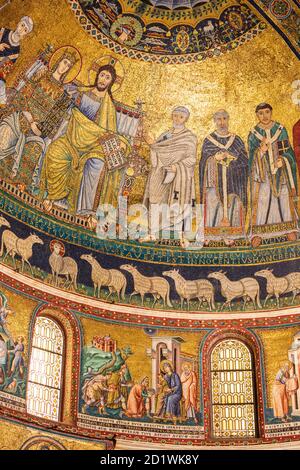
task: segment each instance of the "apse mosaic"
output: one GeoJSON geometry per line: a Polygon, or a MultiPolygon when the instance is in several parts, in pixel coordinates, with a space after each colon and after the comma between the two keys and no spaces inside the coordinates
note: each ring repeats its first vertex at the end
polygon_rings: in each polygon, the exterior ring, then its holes
{"type": "Polygon", "coordinates": [[[300,165],[299,2],[288,0],[259,1],[145,0],[45,0],[45,15],[29,0],[20,3],[0,1],[0,403],[6,417],[17,425],[26,423],[34,429],[15,439],[17,448],[29,449],[77,447],[63,439],[64,434],[102,442],[103,433],[113,443],[114,436],[155,442],[193,445],[202,442],[263,442],[299,434],[300,398],[300,269],[299,265],[300,165]],[[62,31],[56,17],[65,17],[69,27],[62,31]],[[41,432],[46,422],[49,436],[41,432]]]}
{"type": "MultiPolygon", "coordinates": [[[[296,261],[299,257],[298,235],[299,231],[299,122],[295,124],[292,135],[276,117],[277,111],[270,102],[252,103],[254,127],[249,123],[247,140],[233,131],[230,113],[225,109],[214,110],[212,118],[214,130],[201,139],[190,127],[191,112],[188,106],[179,104],[170,110],[171,128],[158,136],[152,134],[143,99],[135,95],[134,104],[115,100],[128,74],[122,59],[106,52],[87,65],[84,50],[67,44],[56,47],[49,44],[19,70],[16,76],[12,75],[22,56],[22,41],[30,42],[38,25],[27,15],[17,21],[15,30],[2,26],[0,50],[1,59],[0,158],[1,251],[2,263],[52,285],[104,300],[161,309],[180,309],[198,311],[247,310],[299,305],[300,275],[296,261]]],[[[222,24],[238,34],[249,21],[258,24],[247,5],[222,6],[222,24]]],[[[104,5],[113,27],[132,48],[137,46],[129,30],[123,33],[121,5],[109,3],[104,5]]],[[[175,23],[177,16],[189,14],[189,10],[171,10],[162,11],[175,23]]],[[[99,13],[99,2],[85,2],[85,8],[99,13]]],[[[214,23],[210,20],[200,27],[212,32],[214,23]]],[[[145,41],[145,28],[141,27],[138,41],[145,41]]],[[[150,16],[151,8],[143,3],[140,7],[150,16]]],[[[179,46],[185,42],[184,34],[180,40],[175,26],[179,46]]],[[[220,8],[205,4],[198,8],[220,8]]],[[[135,2],[128,2],[128,8],[135,8],[135,2]]]]}

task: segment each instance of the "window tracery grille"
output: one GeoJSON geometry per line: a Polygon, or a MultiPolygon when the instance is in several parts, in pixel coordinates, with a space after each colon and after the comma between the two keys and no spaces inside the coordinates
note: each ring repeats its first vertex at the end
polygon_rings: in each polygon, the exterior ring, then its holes
{"type": "Polygon", "coordinates": [[[44,317],[38,317],[35,324],[32,345],[27,388],[27,410],[30,414],[55,421],[59,420],[62,379],[63,359],[64,339],[63,334],[59,326],[51,319],[44,317]]]}
{"type": "Polygon", "coordinates": [[[245,343],[235,339],[227,339],[217,344],[211,354],[211,378],[212,400],[212,421],[213,437],[220,438],[252,438],[256,437],[256,421],[255,417],[256,413],[255,405],[253,361],[251,353],[245,343]]]}

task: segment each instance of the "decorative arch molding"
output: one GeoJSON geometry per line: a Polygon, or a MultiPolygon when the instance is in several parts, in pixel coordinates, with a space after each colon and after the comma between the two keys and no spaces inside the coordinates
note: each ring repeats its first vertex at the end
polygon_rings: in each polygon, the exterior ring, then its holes
{"type": "MultiPolygon", "coordinates": [[[[262,374],[262,368],[261,347],[255,335],[251,332],[243,328],[227,328],[220,330],[216,330],[209,334],[204,341],[202,352],[202,361],[201,365],[202,369],[203,405],[203,421],[205,440],[211,440],[211,423],[210,419],[211,413],[211,389],[210,380],[211,376],[210,365],[210,357],[213,350],[217,344],[227,339],[235,339],[244,343],[250,350],[253,356],[253,362],[255,365],[254,375],[255,379],[254,381],[256,397],[257,425],[258,437],[254,439],[255,441],[265,437],[264,424],[264,409],[263,390],[262,385],[263,381],[262,374]]],[[[253,439],[240,439],[242,445],[246,441],[253,442],[253,439]]],[[[239,440],[234,439],[235,445],[238,445],[239,440]]],[[[218,443],[222,444],[222,439],[218,439],[218,443]]]]}
{"type": "Polygon", "coordinates": [[[42,435],[38,436],[37,436],[30,438],[23,443],[20,449],[21,450],[58,450],[62,451],[67,449],[58,441],[50,437],[42,435]]]}
{"type": "MultiPolygon", "coordinates": [[[[62,404],[61,415],[61,423],[68,425],[76,425],[77,420],[78,400],[78,389],[80,381],[81,333],[77,320],[74,315],[67,310],[54,306],[50,304],[46,304],[36,310],[32,318],[31,322],[29,346],[29,350],[31,355],[34,328],[37,317],[45,317],[51,319],[59,325],[64,335],[65,346],[63,376],[63,384],[61,400],[62,404]]],[[[30,355],[29,360],[30,363],[30,355]]]]}
{"type": "MultiPolygon", "coordinates": [[[[280,35],[295,55],[300,59],[300,40],[297,23],[300,19],[300,13],[299,2],[294,0],[263,0],[259,1],[249,0],[226,0],[215,2],[205,2],[204,4],[182,10],[169,10],[151,5],[147,5],[139,1],[118,0],[110,2],[110,6],[95,2],[97,12],[93,10],[94,5],[78,0],[67,0],[72,11],[83,29],[101,44],[116,53],[138,60],[166,64],[181,64],[202,61],[231,51],[248,41],[252,40],[269,25],[280,35]],[[220,16],[227,10],[235,15],[247,12],[247,27],[240,29],[239,34],[233,37],[227,37],[225,32],[226,41],[220,42],[216,36],[203,50],[199,48],[199,44],[206,40],[205,34],[201,36],[205,28],[211,28],[214,23],[226,24],[227,20],[220,16]],[[127,41],[119,40],[115,33],[116,28],[122,30],[123,23],[131,27],[133,36],[127,41]],[[159,40],[160,48],[155,47],[151,48],[153,30],[159,31],[162,36],[159,40]],[[99,15],[107,19],[107,24],[99,22],[99,15]],[[201,37],[200,43],[196,42],[201,37]]],[[[235,29],[234,22],[227,24],[229,28],[235,29]]]]}

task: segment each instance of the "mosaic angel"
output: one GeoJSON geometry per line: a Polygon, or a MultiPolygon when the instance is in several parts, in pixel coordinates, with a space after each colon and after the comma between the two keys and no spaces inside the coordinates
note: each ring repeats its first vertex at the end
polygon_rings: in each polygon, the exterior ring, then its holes
{"type": "Polygon", "coordinates": [[[72,101],[72,97],[69,91],[70,82],[75,79],[81,68],[81,56],[75,48],[69,46],[60,48],[48,59],[49,50],[44,51],[24,74],[13,91],[14,95],[6,110],[5,115],[0,124],[0,169],[2,177],[10,179],[15,183],[19,183],[26,188],[36,189],[38,184],[40,169],[44,153],[52,140],[56,138],[63,123],[67,116],[72,101]]]}

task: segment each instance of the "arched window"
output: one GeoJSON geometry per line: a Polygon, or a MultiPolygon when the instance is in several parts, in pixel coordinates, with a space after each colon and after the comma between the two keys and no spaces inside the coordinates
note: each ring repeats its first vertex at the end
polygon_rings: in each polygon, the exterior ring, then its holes
{"type": "Polygon", "coordinates": [[[254,368],[252,353],[246,344],[240,340],[228,338],[218,343],[213,349],[211,353],[210,368],[211,372],[212,424],[212,437],[219,438],[253,438],[257,436],[256,403],[255,393],[254,368]]]}
{"type": "Polygon", "coordinates": [[[60,411],[63,369],[64,336],[60,327],[56,322],[49,318],[40,316],[36,320],[34,328],[28,378],[27,391],[27,412],[36,416],[55,421],[59,421],[60,417],[60,411]]]}

